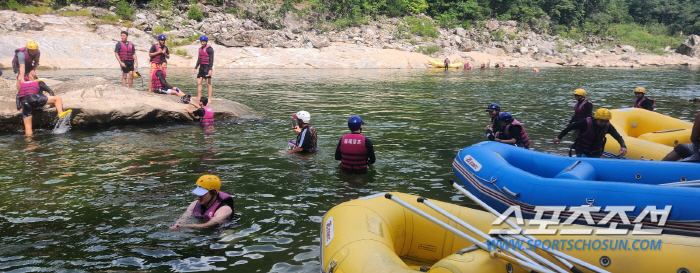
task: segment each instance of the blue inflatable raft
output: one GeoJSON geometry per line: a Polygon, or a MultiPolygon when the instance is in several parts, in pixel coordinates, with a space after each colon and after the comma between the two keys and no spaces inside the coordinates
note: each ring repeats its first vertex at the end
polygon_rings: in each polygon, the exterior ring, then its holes
{"type": "Polygon", "coordinates": [[[550,219],[557,209],[551,210],[542,207],[560,207],[558,220],[563,222],[573,215],[577,215],[576,210],[589,210],[593,222],[581,215],[572,218],[583,224],[627,227],[636,232],[649,228],[666,233],[679,233],[700,235],[700,187],[700,163],[693,163],[625,160],[567,157],[543,153],[495,142],[482,142],[459,151],[453,163],[454,172],[463,185],[472,193],[501,213],[517,205],[525,218],[533,218],[539,210],[544,219],[550,219]],[[623,211],[606,222],[605,217],[611,215],[611,210],[623,211]]]}

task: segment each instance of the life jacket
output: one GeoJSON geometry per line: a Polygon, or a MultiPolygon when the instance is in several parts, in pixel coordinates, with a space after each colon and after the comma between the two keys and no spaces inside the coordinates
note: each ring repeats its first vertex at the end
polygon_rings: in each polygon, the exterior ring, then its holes
{"type": "Polygon", "coordinates": [[[228,205],[232,208],[232,212],[228,219],[229,221],[233,216],[233,212],[234,208],[233,197],[226,193],[219,191],[217,199],[205,212],[202,212],[202,206],[198,201],[192,213],[193,216],[206,222],[212,219],[215,213],[222,205],[228,205]]]}
{"type": "Polygon", "coordinates": [[[444,63],[449,64],[450,62],[450,61],[447,57],[444,61],[444,63]]]}
{"type": "Polygon", "coordinates": [[[305,130],[308,130],[311,136],[310,145],[311,146],[308,151],[310,153],[314,153],[317,149],[317,134],[315,128],[309,125],[307,125],[298,135],[296,141],[296,143],[298,147],[302,147],[303,143],[301,141],[302,136],[305,134],[305,130]]]}
{"type": "Polygon", "coordinates": [[[166,71],[161,68],[157,68],[156,70],[155,68],[151,75],[151,79],[152,89],[155,90],[165,89],[165,86],[162,84],[160,78],[155,74],[159,71],[162,71],[164,79],[166,76],[166,71]]]}
{"type": "Polygon", "coordinates": [[[649,100],[652,102],[652,106],[651,109],[647,109],[647,110],[654,111],[655,107],[655,101],[645,96],[644,96],[641,98],[636,100],[635,104],[634,105],[635,108],[643,108],[642,105],[643,102],[647,100],[649,100]]]}
{"type": "Polygon", "coordinates": [[[347,169],[367,169],[367,150],[365,144],[366,139],[363,135],[354,133],[350,133],[342,137],[339,149],[341,154],[341,161],[340,166],[347,169]]]}
{"type": "Polygon", "coordinates": [[[18,67],[19,67],[19,60],[18,60],[16,55],[18,52],[22,52],[25,56],[25,69],[30,68],[34,68],[34,60],[39,58],[40,56],[40,52],[37,48],[37,53],[33,56],[31,56],[25,46],[21,48],[19,48],[15,49],[15,53],[13,58],[12,63],[18,67]]]}
{"type": "Polygon", "coordinates": [[[498,115],[495,115],[495,116],[491,118],[492,126],[492,127],[495,131],[497,127],[497,123],[499,126],[500,124],[498,120],[498,115]]]}
{"type": "Polygon", "coordinates": [[[530,144],[529,138],[524,128],[521,123],[514,119],[511,123],[511,124],[506,125],[505,130],[504,128],[504,133],[507,138],[511,138],[509,130],[511,125],[512,126],[518,126],[521,128],[520,135],[520,139],[516,142],[516,146],[521,146],[527,148],[529,148],[529,144],[530,144]]]}
{"type": "Polygon", "coordinates": [[[132,50],[133,52],[133,45],[129,40],[125,45],[121,40],[120,42],[119,41],[120,45],[119,57],[121,61],[132,61],[134,60],[132,50]]]}
{"type": "Polygon", "coordinates": [[[211,47],[208,45],[204,47],[200,47],[199,52],[199,64],[202,65],[208,65],[210,64],[210,60],[209,55],[207,52],[207,49],[211,47]]]}
{"type": "Polygon", "coordinates": [[[593,104],[589,100],[585,99],[581,102],[577,102],[577,103],[574,107],[575,112],[574,114],[574,118],[573,122],[575,122],[583,120],[590,117],[584,112],[584,106],[588,103],[593,104]]]}
{"type": "Polygon", "coordinates": [[[40,93],[39,82],[37,81],[26,81],[21,83],[20,89],[18,95],[19,98],[25,97],[31,95],[36,95],[40,93]]]}
{"type": "MultiPolygon", "coordinates": [[[[165,58],[164,54],[158,54],[151,59],[151,63],[162,64],[164,61],[165,63],[165,58]]],[[[156,51],[160,51],[161,50],[159,43],[156,43],[155,45],[156,51]]],[[[167,50],[167,46],[164,45],[164,47],[162,49],[167,50]]]]}
{"type": "Polygon", "coordinates": [[[201,123],[213,123],[214,121],[214,112],[212,108],[208,106],[204,106],[202,107],[205,111],[205,113],[201,120],[201,123]]]}
{"type": "Polygon", "coordinates": [[[576,141],[575,150],[582,152],[586,154],[596,154],[601,153],[604,147],[605,139],[610,123],[607,124],[603,127],[598,128],[597,124],[595,123],[593,118],[589,117],[590,118],[586,118],[587,127],[586,131],[580,133],[576,141]]]}

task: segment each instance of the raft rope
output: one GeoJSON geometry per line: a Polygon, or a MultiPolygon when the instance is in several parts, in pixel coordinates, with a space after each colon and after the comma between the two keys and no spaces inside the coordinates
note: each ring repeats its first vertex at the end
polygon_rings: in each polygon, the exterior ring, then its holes
{"type": "MultiPolygon", "coordinates": [[[[522,238],[526,240],[537,240],[535,238],[517,225],[475,196],[456,183],[450,178],[449,181],[453,187],[491,213],[499,217],[503,217],[506,223],[515,229],[521,235],[511,234],[511,237],[515,237],[522,238]]],[[[568,267],[573,272],[582,272],[570,263],[571,262],[575,263],[591,271],[601,273],[610,273],[610,272],[599,268],[577,258],[550,248],[546,249],[542,248],[542,250],[546,252],[568,267]]]]}

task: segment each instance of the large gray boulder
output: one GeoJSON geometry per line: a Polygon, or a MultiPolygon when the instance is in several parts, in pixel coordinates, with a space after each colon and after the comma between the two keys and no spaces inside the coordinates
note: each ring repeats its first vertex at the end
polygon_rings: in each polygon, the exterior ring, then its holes
{"type": "Polygon", "coordinates": [[[37,16],[23,14],[10,11],[0,11],[0,30],[15,31],[43,31],[44,27],[44,24],[34,19],[37,16]]]}
{"type": "Polygon", "coordinates": [[[261,47],[265,40],[265,36],[259,31],[241,31],[243,32],[229,33],[217,34],[213,37],[215,37],[217,43],[228,47],[261,47]]]}
{"type": "Polygon", "coordinates": [[[700,36],[696,35],[692,35],[688,36],[684,43],[680,45],[679,49],[679,53],[685,55],[698,58],[699,56],[700,58],[700,36]]]}
{"type": "MultiPolygon", "coordinates": [[[[182,104],[176,96],[151,93],[137,90],[116,85],[102,78],[81,78],[62,83],[54,84],[49,83],[55,94],[63,99],[64,109],[72,109],[71,125],[76,128],[87,127],[97,127],[126,124],[172,122],[188,122],[194,119],[183,109],[186,105],[182,104]]],[[[15,98],[16,92],[15,82],[0,78],[0,131],[18,131],[24,128],[20,110],[16,110],[15,98]]],[[[217,99],[209,104],[215,111],[215,120],[256,118],[251,109],[243,104],[223,99],[217,99]]],[[[55,108],[51,107],[43,110],[34,112],[34,128],[50,128],[54,125],[56,114],[55,108]]]]}

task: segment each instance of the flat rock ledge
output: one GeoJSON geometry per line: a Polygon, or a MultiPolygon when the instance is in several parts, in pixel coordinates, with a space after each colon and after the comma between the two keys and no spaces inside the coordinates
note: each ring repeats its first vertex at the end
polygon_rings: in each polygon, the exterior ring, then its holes
{"type": "MultiPolygon", "coordinates": [[[[105,79],[97,77],[91,77],[62,82],[51,80],[45,81],[55,93],[63,99],[64,109],[72,109],[71,123],[73,128],[102,127],[115,125],[128,124],[174,122],[189,122],[194,121],[193,117],[182,108],[188,105],[181,103],[178,97],[170,95],[165,95],[146,92],[113,84],[105,79]]],[[[16,110],[15,97],[17,92],[14,81],[0,79],[0,131],[20,131],[24,129],[20,111],[16,110]]],[[[217,99],[209,104],[215,111],[215,120],[248,119],[260,118],[247,106],[233,101],[222,99],[217,99]]],[[[57,120],[55,107],[46,107],[41,111],[34,111],[33,128],[52,129],[57,120]]]]}

